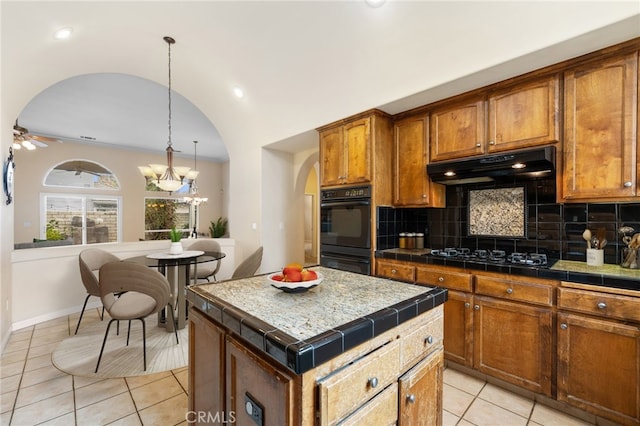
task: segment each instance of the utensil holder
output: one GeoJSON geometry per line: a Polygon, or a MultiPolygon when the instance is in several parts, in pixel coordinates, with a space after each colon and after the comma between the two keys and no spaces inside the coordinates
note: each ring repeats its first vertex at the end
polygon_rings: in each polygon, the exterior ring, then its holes
{"type": "Polygon", "coordinates": [[[602,266],[604,263],[604,251],[600,249],[587,249],[586,254],[586,262],[588,266],[602,266]]]}
{"type": "Polygon", "coordinates": [[[621,267],[625,268],[634,269],[638,269],[638,262],[640,259],[640,249],[634,248],[627,248],[622,249],[622,258],[621,267]]]}

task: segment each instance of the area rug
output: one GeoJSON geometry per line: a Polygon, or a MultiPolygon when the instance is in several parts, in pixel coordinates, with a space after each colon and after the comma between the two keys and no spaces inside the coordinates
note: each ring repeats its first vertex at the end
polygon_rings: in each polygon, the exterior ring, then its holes
{"type": "Polygon", "coordinates": [[[127,322],[121,322],[119,335],[116,334],[116,323],[112,323],[98,372],[94,373],[108,321],[98,321],[81,327],[78,333],[64,340],[57,346],[52,355],[53,364],[61,371],[75,376],[109,378],[127,377],[145,375],[181,368],[187,366],[188,360],[188,326],[178,332],[180,344],[176,344],[175,334],[167,332],[164,327],[157,327],[157,315],[146,318],[147,370],[143,369],[142,326],[141,321],[132,321],[129,345],[126,345],[127,329],[127,322]]]}

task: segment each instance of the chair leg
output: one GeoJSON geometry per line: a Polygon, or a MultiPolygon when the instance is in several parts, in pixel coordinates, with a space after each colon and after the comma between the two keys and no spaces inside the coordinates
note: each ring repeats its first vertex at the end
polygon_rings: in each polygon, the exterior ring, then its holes
{"type": "Polygon", "coordinates": [[[91,296],[90,294],[87,294],[87,296],[85,299],[83,306],[78,322],[74,335],[75,333],[76,335],[79,329],[80,323],[82,319],[85,308],[88,301],[91,296]]]}
{"type": "Polygon", "coordinates": [[[101,349],[97,363],[95,371],[95,373],[97,373],[101,360],[101,359],[106,342],[108,335],[109,330],[111,325],[113,321],[118,321],[114,319],[111,319],[108,324],[104,337],[101,349]]]}
{"type": "Polygon", "coordinates": [[[142,323],[143,341],[143,355],[144,371],[146,371],[146,324],[144,318],[138,318],[140,319],[142,323]]]}
{"type": "Polygon", "coordinates": [[[171,315],[171,320],[173,321],[174,327],[173,326],[176,339],[176,344],[179,344],[178,336],[177,331],[177,327],[175,324],[175,317],[174,310],[172,304],[167,305],[169,306],[171,315]]]}
{"type": "Polygon", "coordinates": [[[104,319],[104,314],[105,308],[103,304],[102,308],[101,317],[100,315],[101,321],[104,319]]]}
{"type": "Polygon", "coordinates": [[[128,321],[128,326],[127,337],[126,346],[130,345],[129,344],[130,333],[131,325],[131,320],[128,321]]]}

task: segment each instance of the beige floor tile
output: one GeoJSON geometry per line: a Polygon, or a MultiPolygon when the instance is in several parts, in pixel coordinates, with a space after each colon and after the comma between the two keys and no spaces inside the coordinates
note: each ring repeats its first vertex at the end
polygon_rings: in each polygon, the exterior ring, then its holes
{"type": "Polygon", "coordinates": [[[497,405],[523,417],[528,418],[530,417],[534,404],[533,400],[512,393],[492,384],[487,384],[482,390],[479,395],[479,398],[497,405]]]}
{"type": "Polygon", "coordinates": [[[158,373],[145,375],[141,376],[128,377],[125,379],[130,389],[133,389],[159,380],[168,377],[172,375],[170,371],[165,371],[167,372],[162,372],[158,373]]]}
{"type": "Polygon", "coordinates": [[[72,378],[69,374],[27,387],[21,385],[16,402],[16,408],[21,407],[68,392],[72,391],[72,378]]]}
{"type": "Polygon", "coordinates": [[[62,323],[54,325],[44,328],[37,328],[34,330],[32,339],[42,337],[54,333],[62,333],[68,336],[69,334],[69,327],[68,323],[62,323]]]}
{"type": "MultiPolygon", "coordinates": [[[[473,424],[463,419],[458,423],[458,425],[456,426],[477,426],[473,424]]],[[[501,423],[498,424],[501,426],[508,426],[501,423]]]]}
{"type": "Polygon", "coordinates": [[[26,339],[22,340],[10,340],[6,345],[3,353],[9,353],[28,349],[30,344],[31,339],[26,339]]]}
{"type": "Polygon", "coordinates": [[[76,425],[102,425],[107,424],[135,413],[136,409],[129,393],[124,393],[77,410],[76,413],[76,425]]]}
{"type": "Polygon", "coordinates": [[[131,390],[131,393],[135,402],[138,411],[150,406],[161,402],[174,396],[185,393],[175,378],[172,375],[168,377],[131,390]]]}
{"type": "Polygon", "coordinates": [[[25,366],[25,361],[19,361],[12,363],[7,363],[0,366],[0,378],[3,378],[23,373],[25,366]]]}
{"type": "Polygon", "coordinates": [[[443,426],[456,426],[460,418],[457,416],[445,410],[443,410],[443,426]]]}
{"type": "Polygon", "coordinates": [[[35,330],[46,328],[54,327],[59,325],[62,324],[67,324],[69,323],[68,316],[64,316],[62,317],[56,318],[51,320],[36,324],[35,326],[35,330]]]}
{"type": "Polygon", "coordinates": [[[25,372],[30,371],[44,367],[53,366],[52,360],[52,356],[49,352],[48,354],[44,354],[36,357],[28,358],[25,365],[25,372]]]}
{"type": "Polygon", "coordinates": [[[57,346],[58,346],[59,342],[50,342],[52,343],[38,345],[32,344],[29,350],[27,357],[28,358],[38,357],[47,354],[51,355],[57,346]]]}
{"type": "Polygon", "coordinates": [[[33,425],[59,417],[68,413],[72,413],[74,409],[73,398],[73,392],[69,392],[50,398],[16,409],[12,421],[11,425],[33,425]]]}
{"type": "Polygon", "coordinates": [[[67,374],[57,369],[52,365],[25,372],[23,375],[22,380],[21,387],[27,387],[53,379],[57,377],[65,376],[67,374]]]}
{"type": "Polygon", "coordinates": [[[187,409],[187,395],[183,393],[164,401],[139,411],[143,424],[148,425],[171,424],[176,424],[185,420],[187,409]]]}
{"type": "Polygon", "coordinates": [[[89,405],[112,397],[125,392],[128,392],[128,388],[123,378],[116,379],[106,379],[75,390],[76,403],[76,407],[81,408],[89,405]]]}
{"type": "Polygon", "coordinates": [[[75,424],[75,414],[76,413],[72,412],[65,415],[60,416],[45,422],[39,424],[38,426],[67,426],[75,424]]]}
{"type": "Polygon", "coordinates": [[[545,426],[581,426],[590,425],[590,423],[581,420],[540,404],[535,404],[530,420],[532,421],[545,426]]]}
{"type": "Polygon", "coordinates": [[[485,381],[469,376],[451,368],[447,368],[444,372],[443,378],[443,382],[468,393],[473,395],[477,395],[481,390],[485,384],[485,381]]]}
{"type": "Polygon", "coordinates": [[[11,391],[5,392],[0,395],[0,413],[5,413],[9,411],[13,410],[17,394],[17,390],[13,390],[11,391]]]}
{"type": "Polygon", "coordinates": [[[9,352],[4,352],[0,360],[0,364],[3,365],[16,362],[23,361],[27,358],[28,349],[17,350],[19,351],[9,352]]]}
{"type": "Polygon", "coordinates": [[[187,391],[188,393],[188,370],[183,370],[175,374],[174,372],[174,374],[176,378],[186,393],[187,391]]]}
{"type": "Polygon", "coordinates": [[[3,393],[11,391],[17,391],[19,387],[22,376],[19,374],[15,375],[4,378],[2,378],[2,385],[1,383],[2,393],[3,393]]]}
{"type": "Polygon", "coordinates": [[[111,423],[109,423],[109,426],[141,426],[142,424],[139,417],[138,413],[135,413],[130,415],[123,418],[117,420],[111,423]]]}
{"type": "Polygon", "coordinates": [[[74,376],[74,389],[78,390],[79,389],[81,388],[100,381],[101,381],[105,379],[98,377],[90,377],[74,376]]]}
{"type": "Polygon", "coordinates": [[[477,426],[498,426],[502,425],[517,426],[527,426],[527,418],[519,416],[512,412],[491,403],[478,398],[471,405],[463,417],[463,419],[477,426]]]}
{"type": "Polygon", "coordinates": [[[0,425],[9,425],[12,414],[12,412],[8,411],[10,412],[7,412],[0,414],[0,425]]]}
{"type": "Polygon", "coordinates": [[[52,343],[58,343],[69,337],[68,331],[56,331],[49,333],[44,333],[38,336],[34,336],[31,340],[31,347],[46,345],[52,343]]]}
{"type": "Polygon", "coordinates": [[[456,416],[461,417],[472,402],[474,398],[474,396],[470,394],[444,383],[443,392],[443,408],[456,416]]]}

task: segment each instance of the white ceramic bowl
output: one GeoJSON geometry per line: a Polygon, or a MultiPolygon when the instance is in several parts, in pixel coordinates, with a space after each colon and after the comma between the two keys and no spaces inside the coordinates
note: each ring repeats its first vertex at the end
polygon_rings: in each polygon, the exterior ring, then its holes
{"type": "Polygon", "coordinates": [[[322,282],[324,278],[322,274],[316,271],[315,271],[318,277],[317,279],[308,281],[292,282],[287,282],[274,280],[272,277],[276,275],[281,275],[281,272],[278,272],[270,274],[267,277],[268,282],[274,287],[285,292],[290,293],[298,293],[305,292],[317,286],[322,282]]]}

